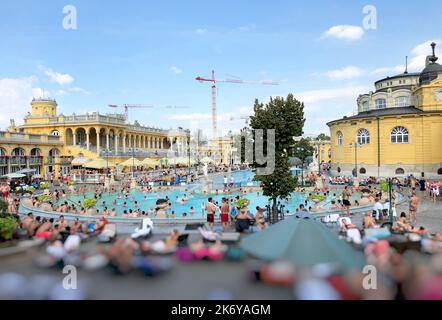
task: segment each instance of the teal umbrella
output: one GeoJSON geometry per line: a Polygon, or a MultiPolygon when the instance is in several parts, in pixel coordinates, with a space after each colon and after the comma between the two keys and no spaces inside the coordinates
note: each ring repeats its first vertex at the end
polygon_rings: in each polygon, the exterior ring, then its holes
{"type": "Polygon", "coordinates": [[[17,172],[19,174],[32,174],[36,172],[36,169],[23,169],[17,172]]]}
{"type": "Polygon", "coordinates": [[[17,173],[9,173],[11,174],[7,174],[1,177],[4,178],[17,179],[26,177],[26,175],[25,174],[17,173]]]}
{"type": "Polygon", "coordinates": [[[299,267],[309,268],[319,264],[332,264],[347,271],[357,270],[361,271],[365,264],[365,260],[362,252],[357,251],[347,243],[341,240],[320,222],[310,219],[302,219],[290,217],[260,232],[250,235],[242,240],[241,246],[246,252],[255,257],[266,261],[283,260],[288,261],[299,267]]]}

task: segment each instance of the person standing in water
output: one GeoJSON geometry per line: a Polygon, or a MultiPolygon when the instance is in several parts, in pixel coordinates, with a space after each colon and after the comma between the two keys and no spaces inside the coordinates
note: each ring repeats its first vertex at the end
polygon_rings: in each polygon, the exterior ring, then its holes
{"type": "Polygon", "coordinates": [[[210,197],[209,199],[208,197],[208,201],[205,206],[205,210],[207,213],[207,222],[210,230],[212,230],[214,225],[215,215],[217,207],[216,206],[212,201],[214,200],[210,197]]]}
{"type": "Polygon", "coordinates": [[[347,213],[348,216],[350,216],[350,206],[351,208],[350,198],[352,194],[352,193],[348,187],[346,185],[342,193],[343,205],[342,209],[341,207],[341,212],[343,215],[345,206],[347,213]]]}

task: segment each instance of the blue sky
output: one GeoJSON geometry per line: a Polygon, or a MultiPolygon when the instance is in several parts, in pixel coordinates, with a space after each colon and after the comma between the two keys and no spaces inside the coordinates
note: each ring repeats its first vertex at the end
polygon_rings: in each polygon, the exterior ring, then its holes
{"type": "Polygon", "coordinates": [[[208,77],[214,68],[219,78],[239,77],[244,80],[271,80],[280,82],[279,86],[220,84],[218,94],[219,127],[225,130],[243,127],[243,121],[230,118],[249,115],[255,98],[266,100],[271,96],[293,94],[306,103],[306,134],[328,133],[327,121],[355,112],[357,95],[373,89],[374,80],[402,72],[405,56],[410,56],[410,69],[417,71],[422,68],[426,54],[430,53],[428,42],[442,40],[439,2],[435,0],[411,1],[332,1],[328,0],[296,1],[204,1],[78,0],[62,1],[4,0],[0,5],[0,34],[2,41],[0,60],[0,128],[4,128],[14,116],[18,123],[30,109],[29,102],[32,96],[46,95],[56,99],[63,114],[82,113],[96,111],[103,113],[112,112],[106,105],[128,103],[154,105],[153,109],[131,111],[130,119],[149,125],[166,128],[181,126],[193,129],[197,127],[210,131],[211,99],[210,85],[197,82],[194,78],[199,75],[208,77]],[[77,8],[77,30],[63,30],[63,6],[71,4],[77,8]],[[363,29],[363,7],[373,4],[377,10],[377,30],[363,29]]]}

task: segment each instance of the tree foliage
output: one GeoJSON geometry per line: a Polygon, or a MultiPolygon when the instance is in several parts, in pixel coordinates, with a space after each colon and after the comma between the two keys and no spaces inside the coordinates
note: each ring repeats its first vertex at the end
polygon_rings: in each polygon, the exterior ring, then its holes
{"type": "MultiPolygon", "coordinates": [[[[250,125],[253,130],[263,129],[264,130],[275,129],[275,140],[270,147],[275,149],[275,167],[273,173],[266,175],[256,175],[255,180],[260,181],[264,195],[270,197],[273,201],[273,216],[275,220],[277,216],[276,208],[277,198],[286,198],[293,192],[297,184],[297,179],[291,175],[290,168],[289,157],[294,146],[294,137],[302,136],[305,121],[304,114],[304,104],[294,98],[293,94],[289,94],[286,99],[279,97],[271,98],[269,102],[265,104],[256,100],[254,107],[254,114],[250,119],[250,125]]],[[[264,149],[267,150],[268,139],[266,135],[262,136],[264,149]]],[[[255,135],[254,143],[260,138],[255,135]]],[[[254,166],[257,166],[255,162],[254,166]]]]}
{"type": "Polygon", "coordinates": [[[297,158],[298,158],[302,161],[305,162],[307,158],[313,156],[314,150],[314,148],[309,141],[305,139],[301,139],[299,142],[295,143],[293,147],[293,151],[292,155],[297,158]]]}

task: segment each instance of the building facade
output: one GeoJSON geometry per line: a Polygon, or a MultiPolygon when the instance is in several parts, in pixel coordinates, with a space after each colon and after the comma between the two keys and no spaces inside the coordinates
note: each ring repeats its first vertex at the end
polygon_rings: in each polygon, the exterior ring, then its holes
{"type": "Polygon", "coordinates": [[[432,43],[433,54],[427,57],[425,69],[420,73],[410,73],[406,72],[400,75],[383,79],[375,83],[376,91],[362,95],[357,99],[358,111],[357,115],[336,120],[328,123],[331,133],[331,155],[332,173],[336,175],[372,176],[378,177],[406,176],[411,174],[417,177],[436,178],[442,178],[442,66],[437,63],[438,58],[435,54],[436,44],[432,43]]]}
{"type": "Polygon", "coordinates": [[[133,124],[127,123],[125,115],[119,114],[112,114],[102,115],[98,113],[66,116],[62,114],[57,114],[57,104],[55,100],[45,99],[34,99],[31,103],[31,112],[25,117],[23,125],[16,127],[13,121],[6,132],[0,132],[0,173],[4,174],[17,171],[26,168],[35,168],[37,173],[44,175],[51,172],[55,175],[66,174],[71,170],[73,161],[80,156],[93,160],[97,158],[106,158],[111,165],[116,165],[133,156],[142,161],[145,157],[160,158],[168,156],[173,145],[175,154],[186,154],[189,132],[181,128],[168,130],[142,126],[137,121],[133,124]]]}

